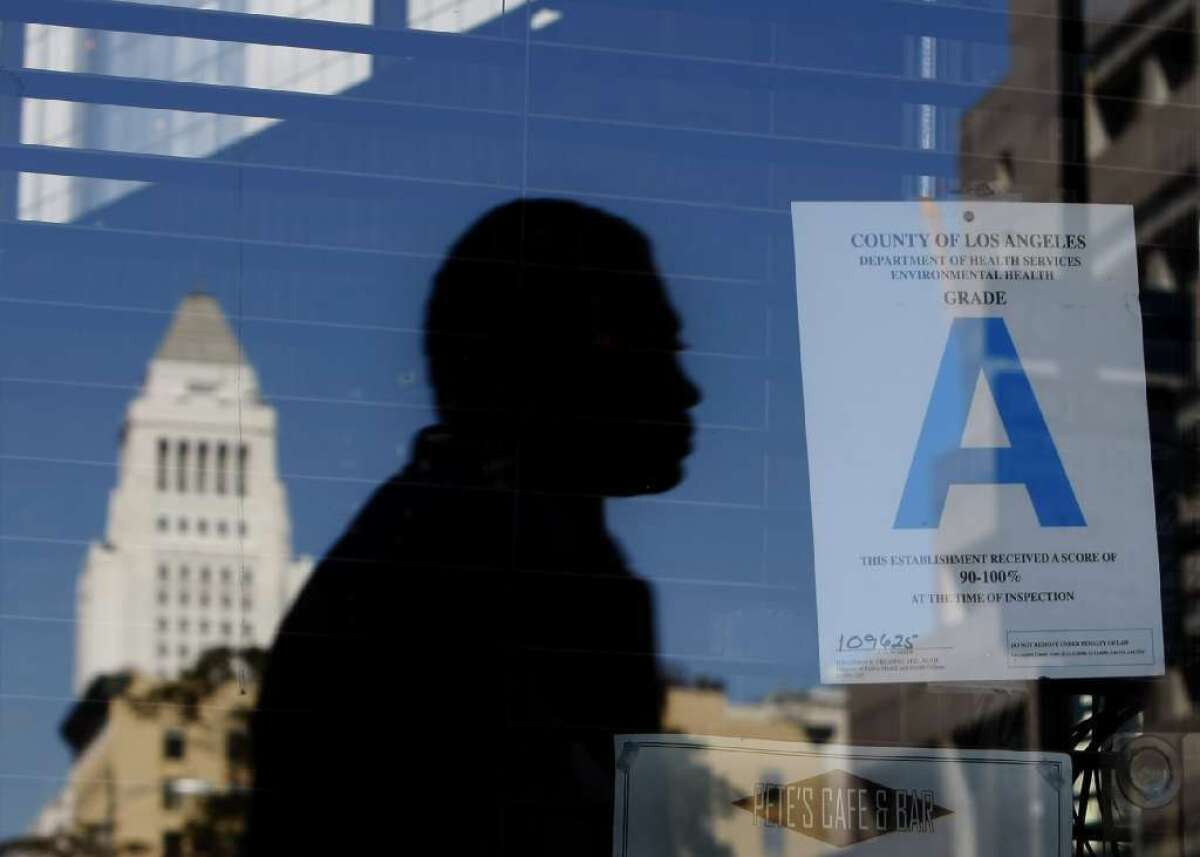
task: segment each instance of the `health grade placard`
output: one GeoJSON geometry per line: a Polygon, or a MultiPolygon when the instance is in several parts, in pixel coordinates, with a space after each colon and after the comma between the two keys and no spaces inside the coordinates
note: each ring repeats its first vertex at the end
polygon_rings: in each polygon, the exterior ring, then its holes
{"type": "Polygon", "coordinates": [[[1129,205],[912,202],[908,203],[794,203],[792,207],[822,680],[827,683],[981,680],[1161,674],[1164,670],[1158,563],[1133,215],[1129,205]]]}

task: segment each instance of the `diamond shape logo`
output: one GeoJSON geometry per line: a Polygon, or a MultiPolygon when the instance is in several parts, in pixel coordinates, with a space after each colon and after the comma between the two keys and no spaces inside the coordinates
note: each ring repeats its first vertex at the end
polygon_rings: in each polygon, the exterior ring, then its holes
{"type": "Polygon", "coordinates": [[[835,769],[811,778],[786,784],[756,783],[754,794],[734,801],[732,805],[752,815],[756,826],[780,827],[841,848],[891,833],[900,832],[928,834],[934,832],[936,820],[952,814],[952,810],[937,804],[931,789],[894,789],[840,769],[835,769]]]}

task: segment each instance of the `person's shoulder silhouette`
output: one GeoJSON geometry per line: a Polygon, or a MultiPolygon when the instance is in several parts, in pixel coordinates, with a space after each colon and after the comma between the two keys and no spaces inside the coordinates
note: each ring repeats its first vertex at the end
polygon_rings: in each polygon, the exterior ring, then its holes
{"type": "Polygon", "coordinates": [[[417,436],[409,464],[375,493],[314,573],[281,626],[269,663],[253,728],[257,777],[246,850],[251,855],[337,853],[412,845],[475,854],[607,854],[612,847],[613,734],[658,731],[662,698],[649,589],[628,570],[603,521],[604,498],[665,491],[679,482],[693,434],[688,412],[700,395],[678,366],[679,323],[654,264],[650,244],[634,226],[612,215],[566,200],[522,200],[488,211],[451,249],[435,279],[426,317],[426,353],[439,421],[417,436]]]}

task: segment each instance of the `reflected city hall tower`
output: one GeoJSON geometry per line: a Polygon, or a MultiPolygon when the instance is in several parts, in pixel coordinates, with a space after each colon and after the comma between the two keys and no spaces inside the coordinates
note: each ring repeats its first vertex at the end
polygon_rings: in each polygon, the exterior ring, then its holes
{"type": "Polygon", "coordinates": [[[98,676],[131,670],[162,679],[176,678],[210,648],[268,646],[282,616],[312,567],[308,559],[293,559],[286,496],[276,468],[276,411],[261,399],[257,379],[215,299],[196,292],[184,298],[148,370],[142,390],[129,406],[122,434],[118,480],[110,498],[107,529],[103,540],[90,545],[79,582],[75,688],[80,693],[98,676]]]}
{"type": "Polygon", "coordinates": [[[112,492],[105,538],[89,546],[78,587],[75,687],[79,698],[59,728],[74,757],[64,784],[39,814],[28,837],[5,844],[23,854],[187,854],[232,855],[244,827],[247,798],[252,780],[248,727],[265,653],[287,608],[311,571],[311,560],[292,557],[286,496],[276,466],[276,414],[261,398],[256,376],[216,300],[204,293],[185,296],[149,366],[141,392],[129,405],[123,429],[117,483],[112,492]]]}
{"type": "Polygon", "coordinates": [[[315,572],[282,626],[269,663],[253,730],[257,779],[248,846],[253,855],[373,852],[427,841],[434,850],[474,854],[611,855],[615,734],[660,731],[664,684],[657,664],[651,592],[631,571],[604,523],[605,498],[665,491],[680,482],[693,435],[689,411],[700,397],[678,363],[680,325],[643,234],[621,219],[565,200],[511,202],[484,215],[456,242],[435,278],[426,317],[426,351],[439,420],[416,436],[408,466],[377,490],[315,572]],[[396,817],[397,788],[409,795],[403,820],[396,817]]]}

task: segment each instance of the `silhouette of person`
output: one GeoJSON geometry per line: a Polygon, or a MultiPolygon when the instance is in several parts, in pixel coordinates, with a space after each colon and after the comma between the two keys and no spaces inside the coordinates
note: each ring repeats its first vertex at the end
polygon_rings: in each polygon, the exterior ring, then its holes
{"type": "Polygon", "coordinates": [[[481,217],[451,249],[435,280],[426,318],[426,350],[439,420],[416,437],[409,465],[377,490],[312,576],[284,621],[270,658],[253,726],[256,784],[245,846],[250,855],[393,853],[410,845],[424,852],[481,855],[609,855],[613,847],[614,733],[659,732],[664,686],[656,663],[651,592],[630,570],[604,524],[604,498],[665,491],[680,481],[693,434],[688,412],[701,397],[678,363],[680,323],[657,273],[648,240],[625,220],[571,201],[527,200],[502,205],[481,217]]]}

